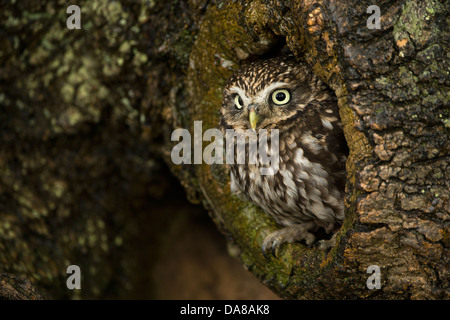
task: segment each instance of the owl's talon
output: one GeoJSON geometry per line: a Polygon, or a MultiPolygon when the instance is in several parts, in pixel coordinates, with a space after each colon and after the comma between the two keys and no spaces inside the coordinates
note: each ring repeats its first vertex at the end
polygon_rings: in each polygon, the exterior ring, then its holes
{"type": "Polygon", "coordinates": [[[323,251],[329,251],[332,247],[336,245],[336,234],[331,239],[327,240],[320,240],[316,242],[314,235],[307,231],[304,225],[295,225],[274,232],[268,235],[264,240],[262,246],[262,254],[267,260],[270,256],[267,253],[268,249],[270,248],[273,257],[278,258],[278,251],[281,245],[286,242],[290,243],[298,241],[304,240],[308,248],[316,248],[323,251]],[[293,235],[291,229],[297,229],[301,231],[297,235],[293,235]]]}
{"type": "Polygon", "coordinates": [[[273,257],[278,258],[277,253],[279,246],[283,243],[282,238],[278,236],[278,238],[275,234],[271,234],[264,239],[262,246],[262,250],[263,256],[267,259],[269,258],[267,254],[268,249],[270,248],[273,257]],[[275,235],[272,238],[271,235],[275,235]]]}
{"type": "Polygon", "coordinates": [[[266,248],[264,242],[261,249],[261,250],[264,257],[264,258],[268,259],[268,256],[266,254],[266,248]]]}
{"type": "Polygon", "coordinates": [[[276,258],[278,258],[277,254],[277,250],[279,247],[281,243],[279,243],[279,238],[275,239],[275,240],[272,245],[272,255],[276,258]]]}
{"type": "Polygon", "coordinates": [[[336,245],[336,235],[338,234],[334,234],[330,239],[326,240],[321,240],[314,244],[317,249],[324,251],[328,251],[333,247],[336,245]]]}
{"type": "Polygon", "coordinates": [[[308,232],[316,227],[316,223],[312,222],[305,223],[288,226],[284,228],[271,233],[264,240],[262,246],[262,251],[265,258],[267,258],[266,252],[268,248],[271,248],[272,254],[274,257],[278,258],[277,252],[279,248],[282,244],[286,242],[291,243],[298,241],[304,240],[307,246],[311,246],[315,241],[315,237],[312,233],[308,232]]]}

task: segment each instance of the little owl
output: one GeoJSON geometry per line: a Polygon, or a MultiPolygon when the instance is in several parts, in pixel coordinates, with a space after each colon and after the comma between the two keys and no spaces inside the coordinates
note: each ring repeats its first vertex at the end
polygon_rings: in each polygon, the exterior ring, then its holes
{"type": "MultiPolygon", "coordinates": [[[[232,192],[244,195],[274,219],[282,228],[268,235],[263,241],[262,248],[264,255],[269,248],[274,255],[281,244],[287,242],[303,241],[308,245],[315,244],[319,228],[330,234],[335,234],[342,224],[344,217],[344,192],[346,175],[345,164],[348,151],[339,117],[337,102],[335,95],[325,84],[304,65],[291,56],[283,56],[265,60],[253,62],[243,67],[229,79],[224,90],[221,112],[220,127],[223,132],[229,129],[255,130],[257,136],[261,129],[278,129],[279,135],[279,170],[274,174],[261,175],[260,167],[267,165],[260,162],[239,164],[235,162],[230,165],[232,192]]],[[[334,244],[334,235],[328,240],[321,240],[319,247],[324,249],[334,244]]]]}

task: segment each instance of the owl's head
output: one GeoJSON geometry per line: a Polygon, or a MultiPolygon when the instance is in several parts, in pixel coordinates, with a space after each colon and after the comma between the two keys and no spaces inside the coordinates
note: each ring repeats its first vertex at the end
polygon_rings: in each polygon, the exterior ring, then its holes
{"type": "Polygon", "coordinates": [[[246,130],[251,128],[254,130],[275,128],[282,129],[280,126],[296,119],[304,108],[314,99],[315,93],[323,86],[319,79],[292,56],[285,56],[251,63],[241,68],[229,80],[224,90],[221,114],[222,114],[221,123],[222,128],[229,128],[246,130]]]}

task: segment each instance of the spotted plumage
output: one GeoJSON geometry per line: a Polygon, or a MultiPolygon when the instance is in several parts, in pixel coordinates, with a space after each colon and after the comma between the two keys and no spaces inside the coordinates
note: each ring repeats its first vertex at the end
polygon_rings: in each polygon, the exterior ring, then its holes
{"type": "MultiPolygon", "coordinates": [[[[224,90],[221,114],[220,127],[224,132],[228,129],[254,130],[258,135],[261,129],[272,130],[279,129],[279,170],[272,175],[262,175],[260,169],[268,164],[259,163],[230,164],[232,192],[243,194],[267,213],[279,224],[284,227],[267,236],[263,243],[263,251],[269,248],[275,249],[284,242],[291,242],[303,240],[308,244],[314,243],[317,239],[315,235],[319,227],[332,234],[338,230],[344,220],[344,208],[345,162],[348,151],[343,134],[335,95],[325,84],[304,65],[291,56],[285,56],[254,62],[244,66],[230,78],[224,90]]],[[[268,150],[272,143],[269,138],[268,150]]],[[[332,240],[325,243],[331,244],[332,240]]]]}

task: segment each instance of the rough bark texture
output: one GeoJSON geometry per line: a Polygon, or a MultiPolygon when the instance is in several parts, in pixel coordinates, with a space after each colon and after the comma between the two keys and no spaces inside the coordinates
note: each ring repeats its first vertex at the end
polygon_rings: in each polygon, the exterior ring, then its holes
{"type": "Polygon", "coordinates": [[[7,274],[0,274],[0,300],[6,299],[9,300],[37,300],[48,299],[48,297],[37,289],[34,284],[29,281],[25,276],[19,276],[7,274]]]}
{"type": "Polygon", "coordinates": [[[437,1],[377,1],[381,11],[381,29],[367,29],[369,1],[294,0],[216,1],[114,2],[95,0],[78,3],[82,10],[82,30],[68,30],[65,26],[65,1],[1,4],[0,15],[4,31],[0,36],[0,140],[0,271],[31,278],[56,297],[64,296],[65,268],[74,261],[84,265],[90,285],[82,297],[102,297],[130,273],[123,254],[123,242],[132,231],[134,213],[145,211],[147,197],[157,197],[162,179],[157,173],[162,157],[185,188],[191,202],[202,202],[219,228],[239,249],[238,255],[246,267],[279,295],[286,298],[425,298],[436,299],[449,298],[449,146],[448,3],[437,1]],[[217,126],[223,84],[241,62],[275,50],[285,43],[299,59],[306,61],[337,94],[346,136],[350,149],[346,204],[347,218],[338,238],[338,245],[328,253],[295,245],[283,246],[279,259],[267,259],[262,256],[260,246],[263,238],[277,226],[259,209],[230,195],[227,167],[218,165],[175,165],[170,161],[171,133],[176,128],[193,129],[193,120],[203,120],[203,130],[217,126]],[[377,264],[381,269],[381,289],[368,290],[366,268],[377,264]]]}

